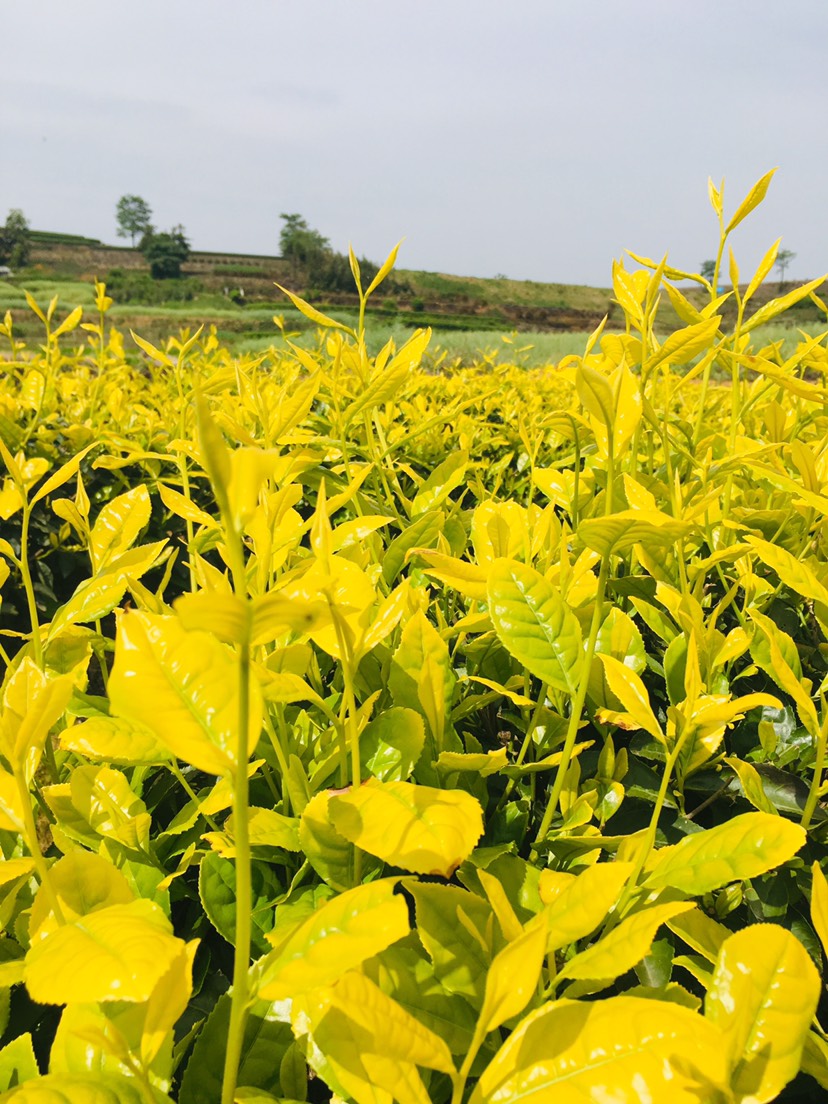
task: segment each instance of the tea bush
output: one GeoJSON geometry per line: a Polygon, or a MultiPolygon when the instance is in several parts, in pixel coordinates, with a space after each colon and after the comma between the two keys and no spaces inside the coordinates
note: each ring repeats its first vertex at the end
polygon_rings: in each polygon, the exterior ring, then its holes
{"type": "Polygon", "coordinates": [[[91,317],[27,299],[44,330],[39,348],[25,348],[6,313],[0,394],[2,647],[0,806],[0,1100],[18,1104],[352,1100],[360,1104],[501,1104],[531,1095],[539,1101],[760,1102],[828,1086],[822,969],[828,942],[826,781],[828,353],[822,336],[802,340],[792,355],[751,344],[756,328],[814,293],[818,280],[754,310],[752,300],[776,260],[774,246],[745,286],[730,254],[731,291],[715,294],[729,236],[766,194],[769,173],[725,223],[720,190],[710,187],[721,238],[713,281],[643,258],[613,266],[613,286],[627,332],[591,335],[584,352],[541,372],[488,363],[445,374],[420,370],[429,331],[370,357],[365,344],[365,304],[393,266],[396,251],[365,288],[354,330],[290,296],[321,333],[315,352],[292,345],[234,359],[211,332],[182,333],[158,347],[135,335],[139,360],[107,317],[112,301],[100,283],[91,317]],[[677,314],[673,332],[657,337],[653,319],[664,295],[677,314]],[[694,307],[677,285],[691,279],[707,292],[708,304],[694,307]],[[722,326],[725,299],[737,300],[735,327],[722,326]]]}

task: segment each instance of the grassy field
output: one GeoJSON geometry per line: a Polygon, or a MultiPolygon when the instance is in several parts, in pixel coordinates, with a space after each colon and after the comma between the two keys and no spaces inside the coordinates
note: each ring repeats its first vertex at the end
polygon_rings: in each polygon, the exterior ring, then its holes
{"type": "MultiPolygon", "coordinates": [[[[427,359],[431,366],[465,365],[485,360],[495,363],[512,363],[531,368],[559,362],[565,356],[582,351],[591,328],[608,308],[610,293],[607,289],[509,280],[501,277],[487,280],[402,270],[397,275],[423,296],[423,310],[399,310],[394,300],[379,297],[369,309],[370,346],[375,353],[390,337],[400,346],[417,327],[431,326],[434,332],[427,359]],[[545,310],[566,311],[569,323],[584,318],[580,326],[560,332],[550,332],[545,310]],[[516,320],[502,311],[525,307],[529,321],[516,320]],[[541,321],[532,326],[533,311],[541,311],[541,321]],[[441,301],[453,309],[440,309],[441,301]]],[[[252,300],[243,307],[232,302],[220,291],[204,286],[191,300],[154,305],[132,302],[113,305],[109,318],[123,331],[132,329],[150,340],[160,340],[171,332],[215,325],[223,343],[239,354],[264,352],[283,343],[283,336],[273,318],[281,318],[285,335],[304,346],[314,345],[313,326],[274,288],[272,301],[252,300]]],[[[26,305],[25,288],[44,308],[54,296],[60,297],[56,317],[78,305],[94,312],[93,281],[34,271],[9,280],[0,280],[0,314],[11,309],[17,334],[34,341],[41,325],[26,305]]],[[[789,356],[801,335],[821,333],[818,319],[809,319],[801,324],[776,323],[758,330],[760,345],[782,340],[782,352],[789,356]]],[[[357,315],[347,302],[322,306],[329,315],[346,324],[355,325],[357,315]]],[[[606,332],[614,330],[612,314],[606,332]]],[[[216,263],[214,273],[224,267],[216,263]]],[[[665,320],[668,329],[675,323],[665,320]]]]}
{"type": "Polygon", "coordinates": [[[483,279],[409,270],[398,270],[399,279],[410,284],[417,294],[425,298],[457,298],[495,305],[520,305],[572,310],[604,311],[611,293],[608,288],[596,288],[577,285],[552,284],[526,280],[521,281],[500,277],[483,279]]]}

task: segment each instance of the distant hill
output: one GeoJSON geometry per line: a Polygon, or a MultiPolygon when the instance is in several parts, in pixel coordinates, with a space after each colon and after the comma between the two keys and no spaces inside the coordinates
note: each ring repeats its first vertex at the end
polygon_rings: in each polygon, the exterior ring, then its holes
{"type": "MultiPolygon", "coordinates": [[[[376,293],[374,302],[392,312],[415,315],[423,323],[437,322],[442,328],[550,331],[591,330],[611,307],[609,289],[494,278],[486,279],[400,269],[376,293]]],[[[313,301],[345,308],[357,304],[356,294],[326,292],[318,294],[296,282],[290,262],[275,256],[221,252],[194,251],[182,273],[198,280],[208,292],[228,293],[242,288],[246,303],[271,302],[279,298],[274,282],[290,287],[313,301]]],[[[103,278],[113,269],[148,273],[148,266],[140,252],[129,247],[109,245],[95,239],[69,234],[33,231],[30,267],[49,276],[77,279],[103,278]]]]}
{"type": "MultiPolygon", "coordinates": [[[[608,314],[610,326],[623,318],[610,289],[502,278],[478,278],[397,268],[371,301],[386,315],[443,330],[482,330],[547,332],[590,331],[608,314]]],[[[277,256],[223,252],[193,251],[182,273],[196,280],[206,293],[230,296],[243,292],[243,302],[250,305],[271,303],[282,306],[282,297],[273,284],[283,284],[316,304],[352,309],[357,303],[357,295],[344,292],[317,292],[305,286],[289,261],[277,256]]],[[[109,245],[93,238],[54,232],[32,231],[31,270],[56,279],[90,280],[96,276],[104,280],[113,269],[148,274],[149,267],[138,249],[109,245]]],[[[820,321],[821,313],[807,300],[785,316],[785,322],[820,321]]],[[[753,302],[755,307],[795,285],[789,283],[783,288],[778,284],[766,284],[753,302]]],[[[680,325],[668,303],[663,302],[658,317],[666,330],[680,325]]],[[[685,290],[689,298],[699,306],[704,300],[700,289],[685,290]]],[[[727,321],[735,309],[732,299],[722,309],[727,321]]]]}

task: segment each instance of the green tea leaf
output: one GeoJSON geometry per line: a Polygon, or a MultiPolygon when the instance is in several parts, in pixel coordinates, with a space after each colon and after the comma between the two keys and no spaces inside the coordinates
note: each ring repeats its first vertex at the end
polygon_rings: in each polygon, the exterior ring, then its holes
{"type": "Polygon", "coordinates": [[[433,510],[419,516],[392,541],[386,550],[382,566],[383,577],[386,583],[390,585],[395,581],[405,565],[408,552],[413,549],[434,547],[441,535],[444,523],[444,513],[439,510],[433,510]]]}
{"type": "MultiPolygon", "coordinates": [[[[294,1040],[289,1024],[280,1019],[276,1009],[266,1001],[254,1001],[245,1025],[238,1076],[238,1081],[251,1089],[258,1089],[281,1096],[279,1069],[281,1059],[294,1040]]],[[[221,1090],[230,1016],[230,997],[226,995],[220,997],[199,1034],[183,1075],[178,1104],[204,1104],[221,1099],[221,1090]]]]}
{"type": "Polygon", "coordinates": [[[405,625],[393,660],[388,683],[396,705],[415,710],[425,716],[435,747],[435,757],[442,750],[447,721],[456,679],[450,661],[447,645],[420,610],[405,625]]]}
{"type": "Polygon", "coordinates": [[[259,997],[269,1000],[280,1000],[319,986],[330,985],[345,973],[405,936],[409,932],[408,914],[404,899],[394,892],[398,879],[390,878],[358,886],[322,904],[286,941],[260,963],[259,997]]]}
{"type": "Polygon", "coordinates": [[[403,707],[391,707],[373,718],[364,729],[360,737],[360,759],[363,770],[383,781],[403,781],[408,778],[421,754],[425,743],[425,731],[422,717],[412,709],[403,707]]]}
{"type": "Polygon", "coordinates": [[[436,976],[435,969],[416,937],[397,943],[363,966],[363,970],[400,1004],[419,1021],[444,1040],[453,1055],[465,1055],[468,1051],[474,1031],[476,1016],[469,1003],[461,997],[447,991],[436,976]]]}
{"type": "Polygon", "coordinates": [[[533,568],[511,560],[499,559],[492,565],[488,586],[490,614],[498,636],[510,653],[532,673],[555,688],[573,693],[577,692],[583,660],[581,650],[581,632],[577,619],[551,584],[533,568]]]}
{"type": "Polygon", "coordinates": [[[328,809],[332,794],[328,791],[320,791],[305,806],[300,816],[299,835],[300,846],[309,863],[326,884],[341,892],[355,887],[355,849],[352,843],[335,829],[328,809]]]}
{"type": "Polygon", "coordinates": [[[605,936],[567,962],[559,974],[560,979],[568,978],[609,982],[631,969],[647,955],[660,926],[677,915],[694,907],[690,902],[669,902],[652,906],[625,918],[605,936]]]}
{"type": "Polygon", "coordinates": [[[487,900],[454,886],[423,883],[412,883],[407,886],[415,900],[417,927],[417,933],[432,962],[436,976],[449,993],[465,996],[479,1007],[482,1003],[487,972],[497,949],[486,936],[494,919],[493,910],[487,900]],[[459,919],[462,914],[466,923],[459,919]]]}
{"type": "Polygon", "coordinates": [[[418,489],[411,508],[411,517],[415,518],[437,508],[445,501],[449,494],[463,483],[469,459],[468,452],[461,450],[452,454],[435,469],[418,489]]]}
{"type": "Polygon", "coordinates": [[[7,1090],[39,1076],[39,1071],[33,1048],[31,1034],[27,1032],[18,1036],[5,1045],[0,1051],[0,1091],[7,1090]]]}
{"type": "Polygon", "coordinates": [[[713,828],[685,837],[680,843],[657,852],[658,858],[644,884],[651,889],[672,887],[690,895],[699,895],[720,888],[728,883],[758,876],[781,865],[795,855],[805,842],[806,834],[801,827],[778,816],[760,812],[752,812],[737,816],[713,828]]]}
{"type": "MultiPolygon", "coordinates": [[[[212,851],[202,859],[199,870],[199,896],[207,916],[215,928],[231,945],[235,945],[236,903],[237,876],[235,863],[212,851]]],[[[272,905],[275,898],[280,895],[281,887],[274,873],[268,864],[254,861],[251,865],[252,925],[252,943],[258,952],[263,953],[269,948],[266,937],[272,928],[274,916],[272,905]]]]}

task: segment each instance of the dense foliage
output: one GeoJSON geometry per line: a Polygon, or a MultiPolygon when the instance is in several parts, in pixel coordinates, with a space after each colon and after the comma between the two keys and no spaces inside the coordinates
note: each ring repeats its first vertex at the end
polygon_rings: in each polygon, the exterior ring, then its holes
{"type": "Polygon", "coordinates": [[[30,252],[31,233],[28,222],[23,213],[20,209],[11,209],[8,214],[5,223],[0,229],[0,264],[9,265],[14,268],[19,268],[27,264],[30,252]]]}
{"type": "Polygon", "coordinates": [[[150,276],[156,280],[178,280],[181,276],[181,267],[190,256],[190,245],[183,227],[179,225],[167,232],[159,232],[151,227],[147,228],[140,241],[140,249],[150,266],[150,276]]]}
{"type": "MultiPolygon", "coordinates": [[[[332,249],[329,240],[318,231],[310,227],[306,219],[297,213],[284,213],[280,216],[283,221],[279,242],[281,257],[291,262],[291,277],[294,285],[301,279],[308,292],[317,295],[321,292],[345,292],[353,294],[356,289],[351,258],[332,249]]],[[[379,267],[365,258],[359,258],[358,263],[362,279],[367,286],[377,274],[379,267]]],[[[400,291],[403,285],[391,279],[388,286],[400,291]]]]}
{"type": "Polygon", "coordinates": [[[777,256],[773,246],[746,287],[731,257],[732,291],[715,292],[728,236],[766,194],[764,177],[726,225],[719,190],[710,187],[722,234],[713,281],[640,258],[612,273],[627,332],[592,334],[584,354],[540,372],[488,366],[441,376],[420,370],[428,330],[370,359],[364,341],[365,302],[393,265],[394,253],[366,290],[353,332],[293,298],[321,330],[317,353],[294,347],[233,359],[210,333],[181,334],[159,348],[136,336],[139,361],[106,317],[112,301],[97,284],[97,317],[29,302],[45,330],[40,348],[23,348],[8,314],[2,328],[0,559],[5,673],[0,716],[0,1022],[0,1102],[76,1104],[351,1099],[360,1104],[501,1104],[530,1095],[538,1101],[759,1102],[828,1084],[828,1039],[818,1019],[828,932],[825,780],[828,577],[824,532],[828,508],[828,350],[819,338],[802,342],[793,357],[750,345],[755,328],[813,292],[811,284],[753,311],[751,301],[777,256]],[[652,321],[665,294],[677,312],[674,332],[657,338],[652,321]],[[710,294],[700,310],[676,286],[690,278],[710,294]],[[737,299],[736,328],[723,328],[720,307],[737,299]]]}

